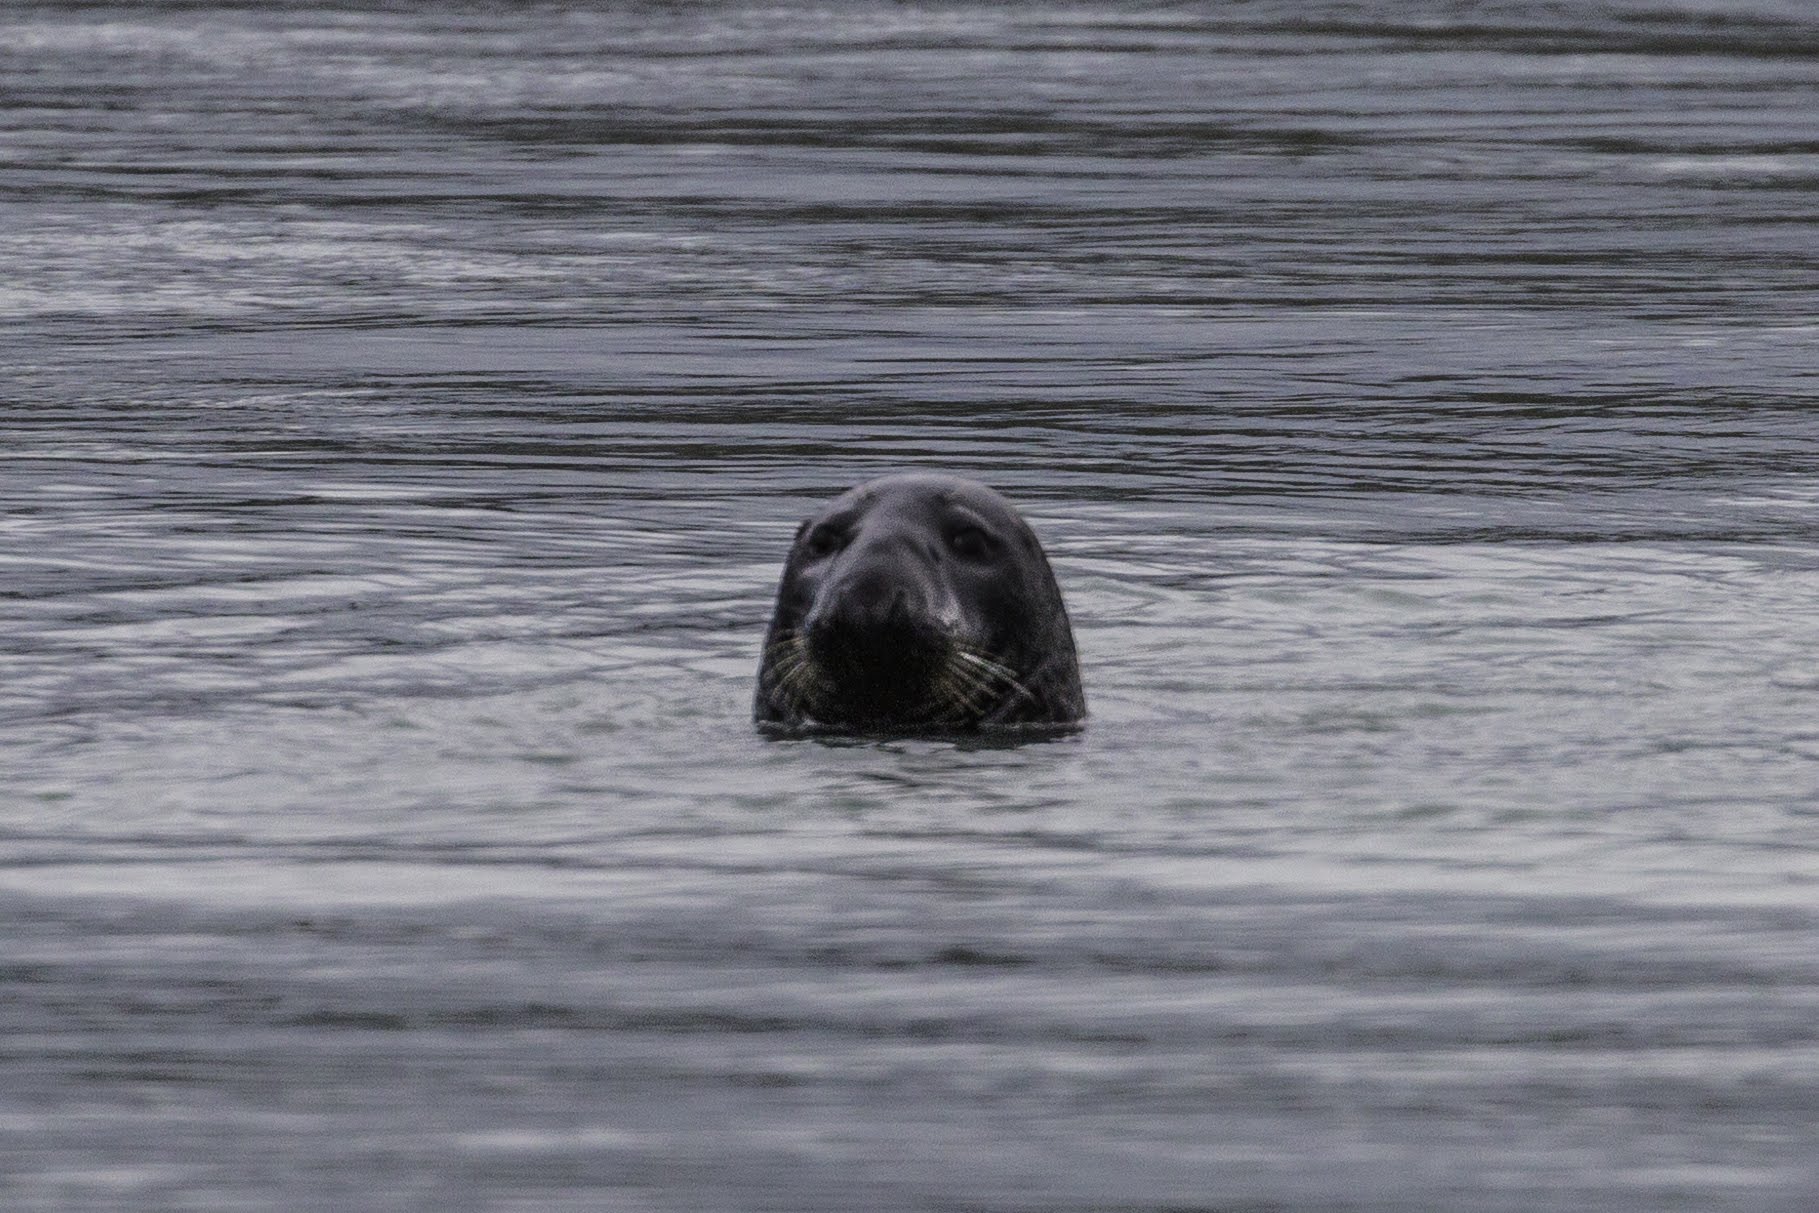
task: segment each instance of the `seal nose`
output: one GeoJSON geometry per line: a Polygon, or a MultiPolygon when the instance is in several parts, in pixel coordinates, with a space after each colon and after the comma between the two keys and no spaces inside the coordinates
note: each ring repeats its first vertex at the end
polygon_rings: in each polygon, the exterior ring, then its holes
{"type": "Polygon", "coordinates": [[[806,623],[809,632],[834,631],[852,634],[862,634],[911,628],[924,612],[912,585],[890,568],[873,566],[860,569],[829,589],[811,611],[806,623]]]}

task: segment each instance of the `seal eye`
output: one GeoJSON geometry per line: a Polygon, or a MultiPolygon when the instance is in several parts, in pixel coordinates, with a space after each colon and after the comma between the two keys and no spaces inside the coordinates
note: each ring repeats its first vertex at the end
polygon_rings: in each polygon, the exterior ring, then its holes
{"type": "Polygon", "coordinates": [[[824,524],[816,527],[809,533],[804,546],[807,554],[813,558],[823,558],[836,552],[845,546],[848,538],[845,532],[834,526],[824,524]]]}
{"type": "Polygon", "coordinates": [[[975,526],[967,525],[955,528],[947,535],[948,545],[953,553],[963,558],[972,559],[980,559],[989,555],[992,549],[992,541],[983,530],[975,526]]]}

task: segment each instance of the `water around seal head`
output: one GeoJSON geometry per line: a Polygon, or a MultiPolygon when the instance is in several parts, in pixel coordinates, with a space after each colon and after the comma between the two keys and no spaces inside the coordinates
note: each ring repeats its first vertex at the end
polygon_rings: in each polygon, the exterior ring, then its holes
{"type": "Polygon", "coordinates": [[[1793,0],[1208,5],[102,4],[67,2],[0,11],[0,914],[0,1204],[10,1209],[1541,1210],[1808,1209],[1819,1186],[1819,417],[1819,17],[1793,0]],[[1030,516],[1067,594],[1093,714],[1085,730],[1043,745],[769,739],[748,721],[760,637],[795,523],[848,484],[894,469],[945,469],[995,484],[1030,516]]]}

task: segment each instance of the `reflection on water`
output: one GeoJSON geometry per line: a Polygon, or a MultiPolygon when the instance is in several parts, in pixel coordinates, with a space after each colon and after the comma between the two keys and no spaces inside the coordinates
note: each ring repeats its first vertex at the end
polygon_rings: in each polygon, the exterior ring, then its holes
{"type": "Polygon", "coordinates": [[[19,1209],[415,1207],[582,1209],[1802,1209],[1815,1191],[1817,943],[1819,446],[1815,441],[1819,23],[1795,3],[1587,3],[1424,10],[1332,4],[941,6],[14,5],[0,16],[0,723],[0,1029],[0,1196],[19,1209]],[[1037,746],[766,740],[746,721],[758,643],[789,534],[811,504],[870,474],[907,465],[976,474],[1022,504],[1050,551],[1073,613],[1095,717],[1084,732],[1037,746]]]}

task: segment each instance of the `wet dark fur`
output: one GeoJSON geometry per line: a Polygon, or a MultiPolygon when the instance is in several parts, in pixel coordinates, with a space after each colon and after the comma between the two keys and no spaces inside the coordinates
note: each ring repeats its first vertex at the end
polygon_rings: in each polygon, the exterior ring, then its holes
{"type": "Polygon", "coordinates": [[[983,484],[951,476],[907,474],[875,480],[850,490],[802,523],[787,559],[759,670],[753,717],[764,726],[869,733],[965,731],[994,726],[1069,725],[1085,717],[1085,704],[1071,629],[1058,587],[1037,538],[1011,505],[983,484]]]}

